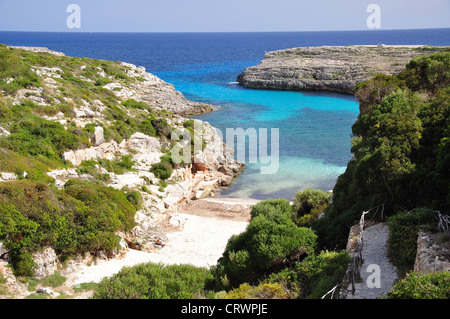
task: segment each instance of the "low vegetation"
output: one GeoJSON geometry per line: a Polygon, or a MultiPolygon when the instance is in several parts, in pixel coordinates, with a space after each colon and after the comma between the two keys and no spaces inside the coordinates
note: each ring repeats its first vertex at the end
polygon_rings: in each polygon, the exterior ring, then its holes
{"type": "Polygon", "coordinates": [[[450,273],[435,273],[423,275],[411,272],[402,280],[396,283],[386,297],[388,299],[437,299],[448,300],[450,297],[450,273]]]}
{"type": "Polygon", "coordinates": [[[389,254],[393,262],[401,274],[405,273],[413,268],[416,256],[417,248],[417,237],[419,230],[426,231],[434,231],[436,222],[436,214],[434,211],[427,209],[418,209],[413,211],[400,213],[389,218],[388,223],[390,232],[389,237],[389,254]]]}
{"type": "Polygon", "coordinates": [[[196,267],[188,265],[176,265],[166,266],[159,264],[146,263],[137,266],[124,268],[117,274],[110,279],[105,279],[101,281],[96,289],[93,297],[97,299],[196,299],[200,298],[211,297],[205,289],[205,285],[212,277],[208,269],[196,267]]]}

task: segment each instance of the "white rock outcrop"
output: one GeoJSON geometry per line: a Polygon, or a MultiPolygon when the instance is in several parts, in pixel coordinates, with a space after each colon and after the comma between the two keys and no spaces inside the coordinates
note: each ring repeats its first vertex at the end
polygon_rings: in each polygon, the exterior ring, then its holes
{"type": "Polygon", "coordinates": [[[438,243],[436,234],[429,233],[420,231],[418,235],[417,246],[417,250],[415,262],[414,267],[414,272],[422,274],[429,274],[435,272],[450,272],[450,242],[438,243]]]}
{"type": "Polygon", "coordinates": [[[58,259],[56,254],[54,250],[50,247],[46,247],[44,250],[37,252],[33,254],[33,259],[36,264],[36,268],[34,273],[34,277],[40,279],[46,276],[54,273],[57,269],[58,263],[58,259]]]}

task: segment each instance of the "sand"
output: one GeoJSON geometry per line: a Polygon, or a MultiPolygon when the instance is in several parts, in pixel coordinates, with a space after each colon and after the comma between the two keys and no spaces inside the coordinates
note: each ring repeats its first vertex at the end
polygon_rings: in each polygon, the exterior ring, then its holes
{"type": "Polygon", "coordinates": [[[168,264],[189,264],[200,267],[209,267],[215,265],[222,254],[230,237],[244,231],[248,224],[250,207],[257,202],[237,199],[207,199],[196,201],[182,209],[180,214],[185,221],[182,231],[174,231],[167,233],[168,240],[165,247],[154,252],[146,252],[129,249],[123,258],[97,261],[93,266],[81,265],[78,270],[70,275],[67,284],[74,285],[92,282],[96,283],[119,272],[123,267],[136,265],[142,263],[150,262],[168,264]]]}

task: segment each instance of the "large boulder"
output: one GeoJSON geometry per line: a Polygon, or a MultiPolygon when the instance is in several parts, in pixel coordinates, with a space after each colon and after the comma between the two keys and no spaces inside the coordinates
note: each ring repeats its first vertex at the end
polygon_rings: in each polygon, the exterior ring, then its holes
{"type": "Polygon", "coordinates": [[[105,142],[104,133],[104,129],[100,126],[96,126],[95,129],[95,131],[92,138],[94,145],[97,146],[105,142]]]}

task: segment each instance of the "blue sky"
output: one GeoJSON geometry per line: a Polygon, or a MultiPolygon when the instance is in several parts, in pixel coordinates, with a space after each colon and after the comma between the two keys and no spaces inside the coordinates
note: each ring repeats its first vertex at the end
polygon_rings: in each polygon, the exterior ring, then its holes
{"type": "Polygon", "coordinates": [[[312,31],[335,30],[367,30],[366,20],[370,14],[365,11],[369,4],[378,4],[381,9],[381,29],[450,28],[450,0],[158,0],[16,0],[0,0],[0,31],[43,31],[120,32],[224,32],[247,31],[312,31]],[[66,22],[69,15],[66,11],[68,4],[78,4],[81,9],[81,29],[68,29],[66,22]]]}

